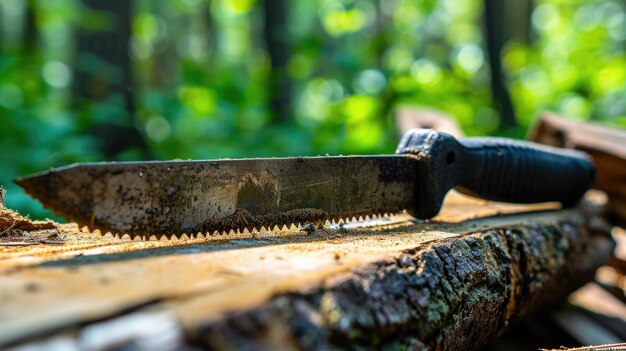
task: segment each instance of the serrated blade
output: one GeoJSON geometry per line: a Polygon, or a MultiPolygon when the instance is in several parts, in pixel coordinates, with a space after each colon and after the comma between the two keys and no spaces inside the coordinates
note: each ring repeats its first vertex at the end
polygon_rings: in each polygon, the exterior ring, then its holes
{"type": "Polygon", "coordinates": [[[313,157],[195,161],[166,161],[107,163],[81,163],[51,170],[16,180],[30,195],[40,200],[44,206],[67,219],[103,232],[136,235],[161,235],[265,228],[302,223],[316,223],[335,218],[344,218],[379,213],[395,213],[404,210],[411,212],[418,208],[417,168],[420,161],[405,155],[359,156],[313,157]]]}

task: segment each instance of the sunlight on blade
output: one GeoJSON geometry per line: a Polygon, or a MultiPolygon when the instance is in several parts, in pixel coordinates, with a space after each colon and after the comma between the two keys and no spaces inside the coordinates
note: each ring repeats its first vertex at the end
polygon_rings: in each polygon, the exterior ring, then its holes
{"type": "Polygon", "coordinates": [[[405,211],[396,214],[386,215],[373,215],[365,216],[365,218],[361,217],[356,220],[344,220],[332,221],[332,223],[327,222],[326,227],[334,229],[340,228],[340,225],[347,229],[355,229],[369,227],[390,225],[413,221],[415,218],[410,215],[405,211]]]}

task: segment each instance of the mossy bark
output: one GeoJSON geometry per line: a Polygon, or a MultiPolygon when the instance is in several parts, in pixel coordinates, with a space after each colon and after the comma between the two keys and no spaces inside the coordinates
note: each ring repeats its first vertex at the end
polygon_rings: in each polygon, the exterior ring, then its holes
{"type": "Polygon", "coordinates": [[[549,225],[528,224],[464,235],[454,239],[432,242],[394,257],[365,266],[308,291],[275,295],[267,304],[246,312],[232,313],[223,319],[202,325],[191,331],[191,340],[196,344],[214,349],[330,349],[338,348],[403,350],[408,349],[475,349],[484,345],[504,330],[511,321],[554,302],[592,278],[596,268],[609,259],[614,245],[603,223],[596,218],[573,218],[549,225]]]}

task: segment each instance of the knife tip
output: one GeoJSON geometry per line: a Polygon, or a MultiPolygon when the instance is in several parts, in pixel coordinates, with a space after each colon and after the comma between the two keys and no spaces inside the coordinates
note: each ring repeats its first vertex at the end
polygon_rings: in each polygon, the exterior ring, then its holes
{"type": "Polygon", "coordinates": [[[40,174],[35,174],[16,178],[13,182],[22,188],[30,195],[34,197],[41,192],[46,189],[47,178],[45,174],[38,173],[40,174]]]}
{"type": "Polygon", "coordinates": [[[24,188],[29,185],[29,180],[33,178],[33,176],[20,176],[13,180],[13,184],[14,183],[24,188]]]}
{"type": "Polygon", "coordinates": [[[14,178],[13,183],[18,185],[22,187],[24,187],[25,182],[26,183],[23,177],[19,177],[15,179],[14,178]]]}

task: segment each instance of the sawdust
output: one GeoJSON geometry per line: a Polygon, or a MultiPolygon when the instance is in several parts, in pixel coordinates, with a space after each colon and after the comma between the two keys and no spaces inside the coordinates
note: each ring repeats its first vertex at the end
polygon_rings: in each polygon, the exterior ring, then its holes
{"type": "Polygon", "coordinates": [[[27,218],[14,211],[7,208],[4,204],[4,199],[5,191],[0,185],[0,245],[10,246],[21,245],[27,245],[43,243],[63,243],[62,239],[57,227],[57,224],[51,221],[34,221],[27,218]]]}
{"type": "Polygon", "coordinates": [[[327,212],[320,209],[306,208],[277,213],[255,216],[245,209],[238,209],[230,216],[220,219],[214,219],[207,221],[198,227],[196,231],[212,233],[216,231],[221,232],[233,229],[260,229],[264,227],[268,229],[278,226],[307,223],[321,224],[328,216],[327,212]]]}
{"type": "Polygon", "coordinates": [[[332,239],[338,239],[342,238],[342,236],[346,234],[350,234],[351,231],[346,228],[343,224],[339,224],[337,228],[321,226],[316,227],[311,225],[310,228],[308,225],[300,231],[305,233],[309,236],[325,240],[332,239]],[[310,230],[311,226],[313,230],[310,230]]]}

